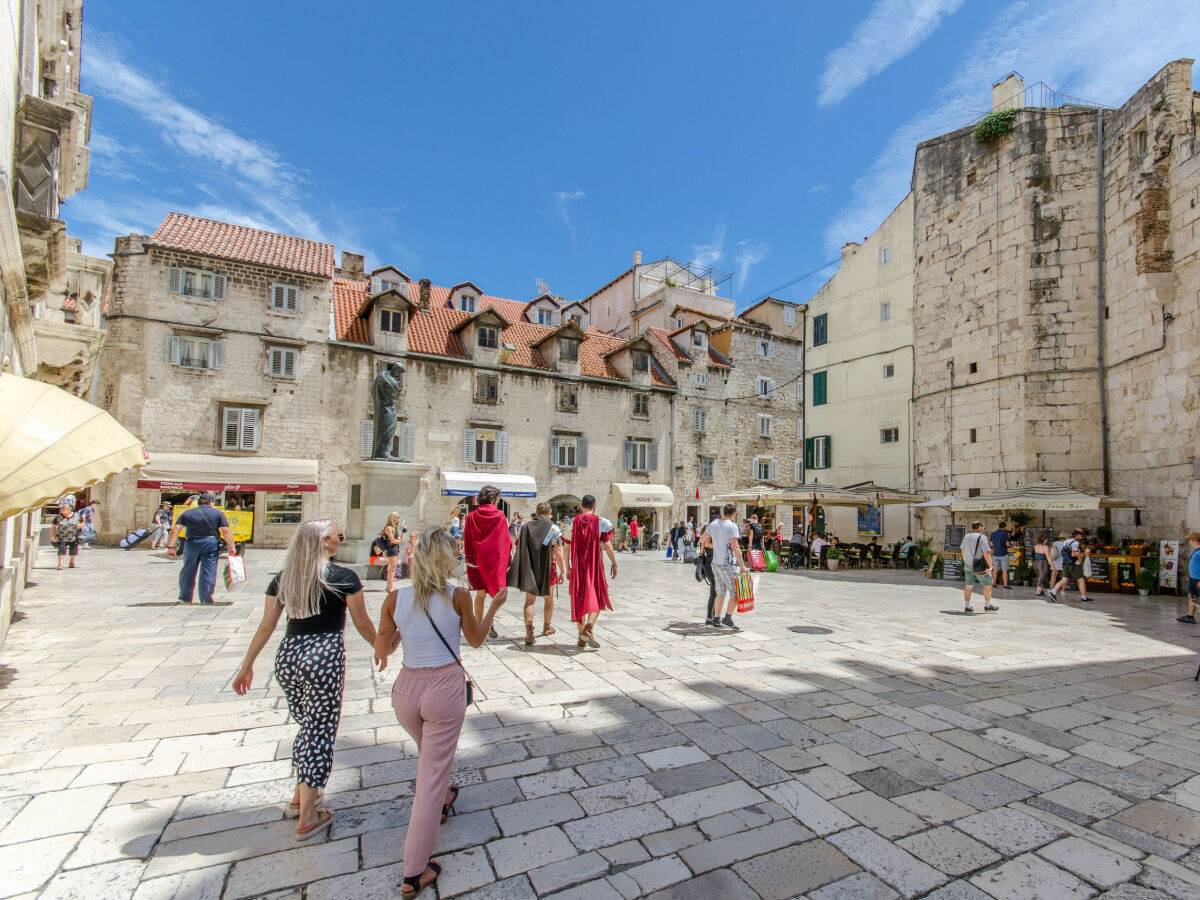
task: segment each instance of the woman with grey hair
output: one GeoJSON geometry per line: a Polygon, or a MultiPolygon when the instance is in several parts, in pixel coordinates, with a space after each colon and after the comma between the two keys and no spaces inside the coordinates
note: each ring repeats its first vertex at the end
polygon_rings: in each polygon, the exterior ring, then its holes
{"type": "Polygon", "coordinates": [[[254,662],[272,635],[284,610],[288,615],[287,632],[276,653],[275,676],[285,693],[290,713],[300,726],[293,747],[293,761],[299,780],[287,813],[300,817],[295,838],[302,841],[330,826],[334,813],[318,805],[332,768],[333,747],[340,720],[345,668],[344,632],[347,609],[360,635],[373,647],[377,632],[366,610],[361,582],[355,572],[330,562],[344,536],[329,517],[318,517],[300,524],[292,538],[281,570],[268,585],[263,617],[232,686],[235,692],[244,696],[252,685],[254,662]]]}

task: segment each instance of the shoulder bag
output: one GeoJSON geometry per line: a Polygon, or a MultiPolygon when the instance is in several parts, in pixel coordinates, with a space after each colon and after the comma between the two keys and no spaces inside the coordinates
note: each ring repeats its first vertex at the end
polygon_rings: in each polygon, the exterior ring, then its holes
{"type": "Polygon", "coordinates": [[[427,618],[440,640],[463,672],[465,680],[465,686],[466,706],[469,707],[473,702],[474,686],[473,682],[462,663],[458,655],[453,651],[433,620],[426,608],[426,614],[427,618]]]}
{"type": "Polygon", "coordinates": [[[982,536],[977,534],[972,562],[972,571],[976,574],[982,574],[988,571],[988,566],[984,554],[980,553],[980,547],[983,539],[982,536]]]}

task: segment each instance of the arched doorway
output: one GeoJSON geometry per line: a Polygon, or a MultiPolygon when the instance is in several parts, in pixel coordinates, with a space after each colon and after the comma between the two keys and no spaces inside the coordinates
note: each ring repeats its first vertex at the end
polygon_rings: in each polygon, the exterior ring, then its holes
{"type": "Polygon", "coordinates": [[[548,501],[551,507],[551,516],[553,521],[557,522],[561,522],[564,517],[568,515],[574,515],[581,505],[581,498],[573,495],[565,494],[561,494],[552,498],[548,501]]]}

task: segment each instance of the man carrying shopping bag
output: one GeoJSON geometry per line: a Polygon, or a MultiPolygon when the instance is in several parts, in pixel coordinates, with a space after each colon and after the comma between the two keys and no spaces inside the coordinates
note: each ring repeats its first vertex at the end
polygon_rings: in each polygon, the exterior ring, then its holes
{"type": "Polygon", "coordinates": [[[740,533],[735,518],[737,506],[728,502],[723,508],[723,518],[710,524],[708,531],[710,535],[714,553],[712,567],[715,582],[716,598],[714,605],[713,619],[708,623],[714,627],[737,628],[731,616],[737,603],[735,595],[735,580],[738,574],[748,572],[739,544],[740,533]],[[723,604],[725,609],[724,616],[719,615],[723,604]]]}

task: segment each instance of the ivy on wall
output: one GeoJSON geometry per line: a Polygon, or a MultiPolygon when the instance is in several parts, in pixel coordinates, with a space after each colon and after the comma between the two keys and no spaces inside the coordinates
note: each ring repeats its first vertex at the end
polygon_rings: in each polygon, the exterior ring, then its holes
{"type": "Polygon", "coordinates": [[[976,143],[983,144],[1012,132],[1017,110],[1011,107],[994,111],[984,116],[974,130],[973,136],[976,143]]]}

